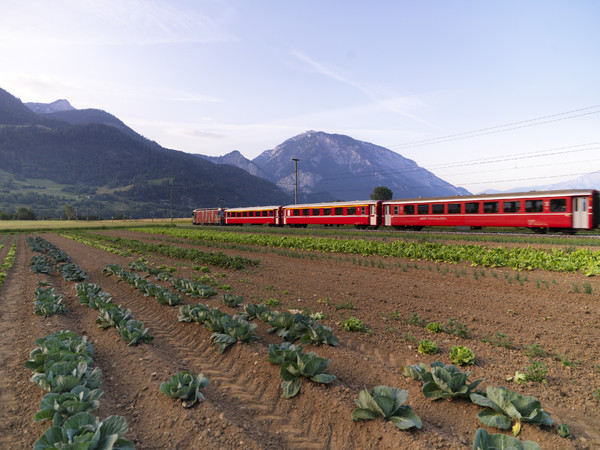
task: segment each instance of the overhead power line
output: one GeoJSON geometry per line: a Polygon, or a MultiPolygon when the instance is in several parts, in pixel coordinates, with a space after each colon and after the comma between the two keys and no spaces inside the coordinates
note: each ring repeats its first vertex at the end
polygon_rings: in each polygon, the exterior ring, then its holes
{"type": "Polygon", "coordinates": [[[497,133],[544,124],[566,120],[574,118],[596,114],[600,114],[600,104],[588,107],[521,121],[470,131],[452,134],[438,137],[412,141],[400,144],[390,146],[390,148],[399,149],[405,149],[448,142],[453,141],[497,133]],[[589,111],[593,109],[599,109],[596,111],[589,111]]]}

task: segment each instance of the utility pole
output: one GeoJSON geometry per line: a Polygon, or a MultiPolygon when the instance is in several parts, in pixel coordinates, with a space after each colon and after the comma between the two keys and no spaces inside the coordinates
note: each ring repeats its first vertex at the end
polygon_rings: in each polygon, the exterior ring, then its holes
{"type": "Polygon", "coordinates": [[[299,160],[298,158],[292,158],[293,162],[294,160],[295,176],[295,204],[298,204],[298,190],[297,171],[297,164],[299,160]]]}
{"type": "Polygon", "coordinates": [[[171,225],[173,222],[173,185],[171,184],[169,184],[170,192],[170,219],[171,225]]]}

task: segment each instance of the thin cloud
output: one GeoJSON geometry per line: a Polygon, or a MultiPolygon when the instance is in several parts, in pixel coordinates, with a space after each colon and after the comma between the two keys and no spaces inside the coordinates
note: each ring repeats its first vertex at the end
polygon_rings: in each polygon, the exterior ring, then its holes
{"type": "Polygon", "coordinates": [[[426,105],[423,102],[415,98],[394,96],[387,96],[384,99],[373,90],[351,79],[340,74],[337,69],[323,64],[315,60],[303,52],[299,51],[293,51],[292,55],[310,67],[318,73],[322,75],[355,88],[363,93],[380,106],[392,112],[399,114],[426,125],[430,127],[435,127],[431,123],[422,118],[406,111],[410,107],[422,107],[426,105]]]}

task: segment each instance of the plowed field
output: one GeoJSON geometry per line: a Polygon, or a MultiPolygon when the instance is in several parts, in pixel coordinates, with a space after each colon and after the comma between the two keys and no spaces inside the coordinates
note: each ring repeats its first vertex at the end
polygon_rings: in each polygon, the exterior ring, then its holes
{"type": "MultiPolygon", "coordinates": [[[[267,362],[269,344],[283,342],[278,336],[266,333],[269,325],[259,322],[257,342],[235,344],[221,356],[209,340],[211,332],[198,324],[177,322],[178,308],[161,305],[112,276],[106,278],[101,271],[108,263],[126,266],[141,255],[123,257],[52,234],[42,234],[88,272],[88,282],[99,283],[117,304],[130,309],[137,320],[141,320],[155,338],[151,343],[128,347],[114,330],[101,330],[96,327],[97,312],[79,304],[74,283],[65,281],[55,270],[49,275],[35,274],[28,269],[32,254],[23,235],[19,236],[15,263],[0,291],[0,448],[30,448],[50,424],[31,421],[45,392],[29,381],[32,373],[23,367],[37,338],[65,328],[87,337],[96,350],[94,364],[101,369],[103,396],[95,414],[101,418],[116,414],[124,416],[130,428],[126,437],[142,449],[191,448],[446,448],[455,449],[470,448],[477,428],[485,428],[475,416],[482,408],[466,400],[430,401],[421,394],[421,383],[402,375],[401,366],[439,360],[450,365],[448,354],[453,345],[465,345],[476,353],[470,380],[485,378],[481,386],[503,386],[525,395],[535,395],[557,424],[569,424],[574,439],[561,439],[553,428],[524,424],[519,439],[537,441],[543,449],[596,448],[600,447],[600,402],[592,395],[600,386],[600,280],[579,275],[537,271],[518,273],[508,269],[486,269],[429,262],[387,259],[383,269],[371,258],[301,253],[280,254],[260,248],[255,251],[216,249],[225,253],[261,260],[258,266],[236,271],[211,267],[210,275],[252,304],[278,299],[278,310],[297,309],[324,313],[340,345],[305,348],[333,361],[327,370],[338,378],[328,386],[304,381],[298,397],[282,399],[280,367],[267,362]],[[408,390],[408,403],[424,422],[421,430],[403,431],[381,420],[356,422],[349,420],[359,391],[380,384],[408,390]],[[204,374],[211,382],[203,391],[206,399],[189,409],[159,392],[159,384],[181,370],[204,374]],[[39,280],[49,281],[64,298],[68,313],[45,318],[33,314],[34,291],[39,280]],[[547,354],[536,359],[547,366],[546,383],[516,384],[505,379],[531,364],[524,350],[535,341],[547,354]],[[470,329],[470,339],[446,333],[433,334],[406,321],[416,313],[427,322],[446,323],[451,318],[470,329]],[[351,316],[363,320],[370,332],[347,332],[339,324],[351,316]],[[434,339],[441,353],[429,357],[416,352],[420,339],[434,339]],[[592,294],[582,286],[589,281],[592,294]]],[[[200,274],[192,269],[195,263],[145,254],[151,264],[176,267],[175,276],[191,279],[200,274]]],[[[165,238],[121,230],[101,232],[152,242],[173,242],[165,238]]],[[[185,297],[185,304],[206,303],[233,315],[237,311],[222,304],[219,296],[204,300],[185,297]]],[[[5,245],[0,254],[2,260],[10,246],[5,245]]],[[[192,246],[184,241],[172,245],[192,246]]]]}

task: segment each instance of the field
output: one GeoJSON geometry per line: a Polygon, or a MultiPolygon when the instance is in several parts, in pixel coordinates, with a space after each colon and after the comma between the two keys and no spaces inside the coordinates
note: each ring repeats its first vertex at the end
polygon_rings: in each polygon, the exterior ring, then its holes
{"type": "MultiPolygon", "coordinates": [[[[217,231],[200,234],[165,229],[156,234],[127,229],[78,231],[67,230],[32,234],[0,235],[0,264],[4,262],[16,238],[15,260],[0,288],[0,360],[0,448],[30,448],[50,425],[50,421],[32,422],[45,392],[29,380],[33,373],[24,367],[37,338],[68,328],[94,345],[94,366],[102,371],[100,407],[92,413],[103,419],[113,414],[125,417],[129,430],[125,437],[143,449],[186,448],[471,448],[478,428],[513,436],[511,431],[484,426],[476,416],[483,408],[464,398],[432,400],[423,396],[422,382],[403,375],[404,366],[439,361],[451,365],[450,348],[463,344],[474,352],[474,364],[460,368],[470,372],[469,381],[484,379],[477,388],[503,386],[523,395],[536,397],[555,423],[546,427],[524,422],[518,439],[537,442],[544,449],[591,449],[600,446],[600,297],[600,280],[571,265],[572,271],[541,269],[515,271],[507,259],[507,267],[473,266],[471,261],[445,262],[367,253],[367,242],[376,241],[384,248],[397,241],[425,243],[399,233],[391,236],[372,235],[356,253],[346,241],[359,239],[354,234],[335,240],[335,232],[316,233],[321,251],[301,249],[294,239],[299,233],[276,234],[277,241],[243,241],[217,231]],[[204,299],[182,294],[184,305],[205,304],[232,315],[243,313],[243,308],[224,305],[221,294],[243,296],[243,303],[268,304],[272,310],[324,315],[317,323],[331,327],[338,345],[304,345],[305,349],[331,361],[326,371],[336,377],[328,384],[303,379],[299,394],[291,398],[282,398],[281,366],[268,361],[270,344],[281,345],[283,338],[268,331],[271,326],[255,317],[257,340],[235,343],[220,353],[210,338],[212,332],[201,324],[178,321],[179,307],[161,304],[113,275],[102,273],[106,265],[117,264],[130,272],[129,264],[136,261],[181,279],[200,280],[218,294],[204,299]],[[26,242],[26,236],[40,236],[70,256],[73,262],[87,272],[86,282],[99,284],[116,304],[129,309],[155,339],[129,346],[113,328],[97,328],[98,311],[80,303],[74,281],[66,281],[54,268],[49,274],[35,273],[28,267],[35,253],[26,242]],[[391,422],[380,419],[357,422],[350,420],[359,392],[381,384],[408,391],[406,402],[421,419],[422,427],[401,431],[391,422]],[[189,409],[159,391],[160,384],[184,369],[210,379],[201,392],[205,398],[189,409]],[[35,291],[40,281],[49,283],[62,296],[67,312],[47,317],[33,313],[35,291]],[[222,259],[201,260],[201,251],[240,257],[245,267],[222,267],[222,259]],[[434,341],[440,351],[428,356],[417,351],[423,339],[434,341]],[[366,327],[361,331],[348,331],[342,326],[352,318],[359,319],[366,327]],[[557,425],[568,424],[572,439],[558,436],[557,425]],[[526,375],[522,383],[509,380],[517,371],[526,375]],[[427,323],[440,323],[438,334],[428,331],[427,323]]],[[[484,240],[477,244],[489,249],[516,248],[530,264],[544,260],[535,251],[554,253],[570,265],[571,257],[587,258],[582,267],[596,267],[595,252],[576,248],[576,244],[555,251],[552,244],[495,243],[484,240]]],[[[455,245],[450,253],[476,254],[473,242],[440,242],[440,246],[455,245]]],[[[272,236],[263,229],[242,229],[231,235],[272,236]]],[[[176,292],[166,275],[161,282],[151,275],[147,280],[176,292]]],[[[148,274],[139,267],[136,272],[141,278],[148,274]]]]}

